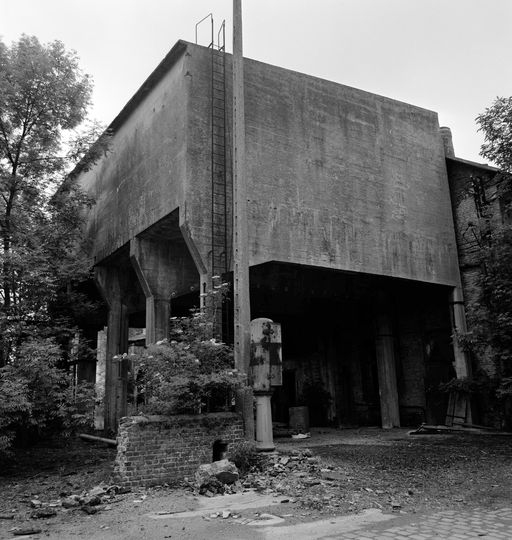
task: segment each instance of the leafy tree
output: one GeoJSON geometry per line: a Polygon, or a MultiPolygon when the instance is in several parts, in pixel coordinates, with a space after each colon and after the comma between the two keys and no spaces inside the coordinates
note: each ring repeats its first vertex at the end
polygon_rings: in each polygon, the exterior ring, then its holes
{"type": "Polygon", "coordinates": [[[66,51],[62,43],[58,41],[43,45],[35,37],[23,36],[9,47],[0,41],[0,330],[1,337],[0,365],[8,364],[27,335],[36,332],[49,332],[63,326],[50,319],[50,306],[62,298],[62,287],[70,278],[79,279],[87,273],[89,265],[79,247],[83,208],[93,202],[78,188],[72,174],[63,184],[64,175],[80,160],[82,169],[91,165],[105,148],[104,139],[87,150],[99,134],[99,126],[93,123],[83,124],[90,101],[92,85],[89,76],[82,73],[75,53],[66,51]]]}
{"type": "Polygon", "coordinates": [[[471,331],[460,339],[466,348],[479,358],[491,358],[495,372],[490,376],[482,371],[477,371],[472,379],[467,381],[454,381],[448,389],[455,384],[461,390],[479,397],[489,419],[493,416],[503,427],[512,428],[512,223],[511,219],[512,183],[512,98],[499,98],[476,119],[480,130],[484,135],[484,143],[481,148],[481,155],[495,163],[501,169],[484,189],[478,179],[472,179],[474,186],[469,185],[470,192],[475,186],[488,192],[478,201],[485,200],[485,205],[476,208],[479,220],[475,227],[475,234],[479,244],[480,282],[480,293],[478,298],[468,305],[468,320],[471,331]]]}
{"type": "Polygon", "coordinates": [[[482,156],[492,161],[502,171],[508,173],[512,173],[512,97],[504,98],[499,96],[491,106],[478,116],[476,120],[479,126],[479,131],[483,132],[485,139],[480,152],[482,156]]]}
{"type": "Polygon", "coordinates": [[[66,50],[60,41],[41,45],[36,37],[24,36],[9,46],[0,41],[0,392],[12,398],[0,404],[0,451],[11,443],[14,434],[39,434],[69,427],[69,419],[81,420],[81,414],[69,413],[76,405],[80,388],[73,387],[67,368],[69,356],[67,342],[74,332],[72,317],[73,311],[86,309],[89,305],[74,292],[71,284],[88,276],[90,264],[82,247],[81,229],[85,208],[93,203],[79,188],[76,182],[76,171],[89,168],[108,147],[108,136],[91,145],[101,133],[100,125],[85,120],[92,89],[91,78],[80,70],[76,54],[66,50]]]}

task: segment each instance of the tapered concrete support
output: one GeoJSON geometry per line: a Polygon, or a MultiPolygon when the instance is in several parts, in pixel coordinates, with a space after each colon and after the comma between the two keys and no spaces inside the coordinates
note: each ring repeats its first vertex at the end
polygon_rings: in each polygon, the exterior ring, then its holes
{"type": "Polygon", "coordinates": [[[376,354],[378,374],[382,428],[387,429],[400,426],[399,401],[398,395],[396,373],[396,364],[394,346],[394,340],[391,320],[389,316],[386,312],[380,312],[377,317],[376,348],[376,354]]]}
{"type": "Polygon", "coordinates": [[[127,363],[113,359],[116,356],[128,351],[128,318],[127,307],[123,302],[126,291],[125,271],[116,267],[96,267],[95,272],[95,281],[101,293],[109,308],[106,353],[105,377],[104,414],[104,430],[116,432],[119,419],[126,414],[127,376],[127,363]]]}
{"type": "Polygon", "coordinates": [[[256,408],[256,446],[259,451],[273,451],[275,447],[273,440],[272,415],[271,410],[271,393],[263,393],[255,392],[254,396],[256,408]]]}
{"type": "MultiPolygon", "coordinates": [[[[465,334],[467,330],[464,302],[461,287],[456,287],[451,291],[450,300],[451,309],[450,311],[453,337],[454,363],[454,368],[458,379],[470,376],[471,372],[471,367],[469,355],[461,346],[458,339],[458,334],[465,334]]],[[[470,404],[468,396],[458,393],[451,393],[449,399],[448,408],[445,422],[448,426],[455,424],[472,423],[472,416],[470,404]]]]}
{"type": "Polygon", "coordinates": [[[162,240],[135,238],[130,241],[130,259],[146,298],[146,345],[151,344],[168,337],[169,333],[170,313],[170,303],[171,297],[189,292],[198,286],[196,269],[184,242],[173,242],[162,240]]]}

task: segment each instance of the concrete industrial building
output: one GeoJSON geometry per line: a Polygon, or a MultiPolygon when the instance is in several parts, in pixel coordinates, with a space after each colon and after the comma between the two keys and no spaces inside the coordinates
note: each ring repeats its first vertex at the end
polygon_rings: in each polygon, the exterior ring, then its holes
{"type": "MultiPolygon", "coordinates": [[[[246,151],[251,303],[251,318],[268,317],[281,323],[283,342],[283,386],[273,395],[274,418],[285,422],[289,406],[308,401],[314,423],[399,425],[421,421],[444,422],[448,398],[434,390],[440,382],[469,374],[468,358],[451,338],[454,328],[465,330],[463,295],[448,171],[462,182],[461,167],[479,167],[454,157],[449,131],[439,127],[437,114],[418,107],[317,78],[251,60],[245,60],[246,151]]],[[[97,200],[88,217],[87,232],[94,258],[96,281],[108,306],[107,379],[123,381],[123,374],[113,372],[112,355],[128,350],[128,327],[146,327],[146,340],[149,344],[167,336],[170,314],[185,314],[211,286],[215,274],[227,279],[232,268],[231,101],[231,56],[180,40],[110,125],[113,134],[110,152],[89,170],[79,174],[79,183],[97,200]]],[[[117,384],[118,391],[105,402],[108,427],[124,412],[123,384],[117,384]]],[[[229,338],[229,319],[219,331],[229,338]]],[[[459,407],[458,414],[467,420],[469,412],[459,407]]]]}

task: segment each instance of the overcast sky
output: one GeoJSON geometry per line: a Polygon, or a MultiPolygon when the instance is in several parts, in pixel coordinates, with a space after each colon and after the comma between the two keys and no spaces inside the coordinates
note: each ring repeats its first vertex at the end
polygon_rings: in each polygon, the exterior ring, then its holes
{"type": "MultiPolygon", "coordinates": [[[[452,128],[456,154],[465,159],[484,161],[478,154],[482,136],[477,132],[474,119],[498,96],[512,96],[512,0],[243,0],[244,38],[244,56],[338,82],[437,111],[441,124],[452,128]]],[[[9,44],[23,33],[36,35],[43,42],[59,39],[78,53],[83,69],[93,77],[95,83],[93,116],[107,124],[111,121],[178,39],[194,41],[194,24],[211,11],[217,25],[225,18],[228,26],[228,52],[231,48],[232,1],[226,0],[0,0],[0,37],[9,44]]],[[[198,42],[208,44],[208,27],[204,26],[198,42]]]]}

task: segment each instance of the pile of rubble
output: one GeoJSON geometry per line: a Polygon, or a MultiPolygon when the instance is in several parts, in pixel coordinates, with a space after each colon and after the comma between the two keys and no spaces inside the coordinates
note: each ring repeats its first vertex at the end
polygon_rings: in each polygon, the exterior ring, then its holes
{"type": "Polygon", "coordinates": [[[348,479],[342,470],[320,464],[319,458],[314,457],[310,450],[306,449],[284,453],[261,454],[258,465],[253,467],[241,480],[235,465],[231,462],[224,460],[201,466],[196,473],[195,491],[204,496],[211,497],[219,494],[234,493],[251,490],[255,490],[261,493],[284,497],[283,502],[298,503],[303,507],[325,513],[335,513],[341,505],[339,501],[344,497],[345,489],[348,479]]]}
{"type": "Polygon", "coordinates": [[[322,512],[335,511],[338,505],[337,501],[343,494],[342,485],[346,479],[344,474],[340,471],[335,470],[331,467],[323,467],[318,458],[314,457],[310,450],[306,449],[301,451],[293,451],[288,454],[272,454],[266,457],[266,463],[262,470],[250,472],[243,482],[244,488],[253,488],[262,493],[289,497],[288,502],[298,502],[302,507],[318,510],[322,512]]]}
{"type": "Polygon", "coordinates": [[[199,490],[199,494],[209,497],[219,494],[237,493],[243,491],[243,487],[240,481],[240,477],[239,472],[235,464],[225,459],[208,464],[204,464],[199,467],[195,474],[195,485],[193,486],[199,490]]]}
{"type": "Polygon", "coordinates": [[[33,519],[41,519],[55,516],[59,507],[67,510],[74,509],[80,509],[88,514],[94,514],[102,510],[109,510],[111,503],[115,501],[118,495],[128,493],[131,489],[113,485],[100,484],[87,491],[83,491],[80,495],[67,492],[61,492],[61,498],[46,502],[40,500],[38,496],[30,501],[30,505],[33,510],[29,516],[33,519]]]}

